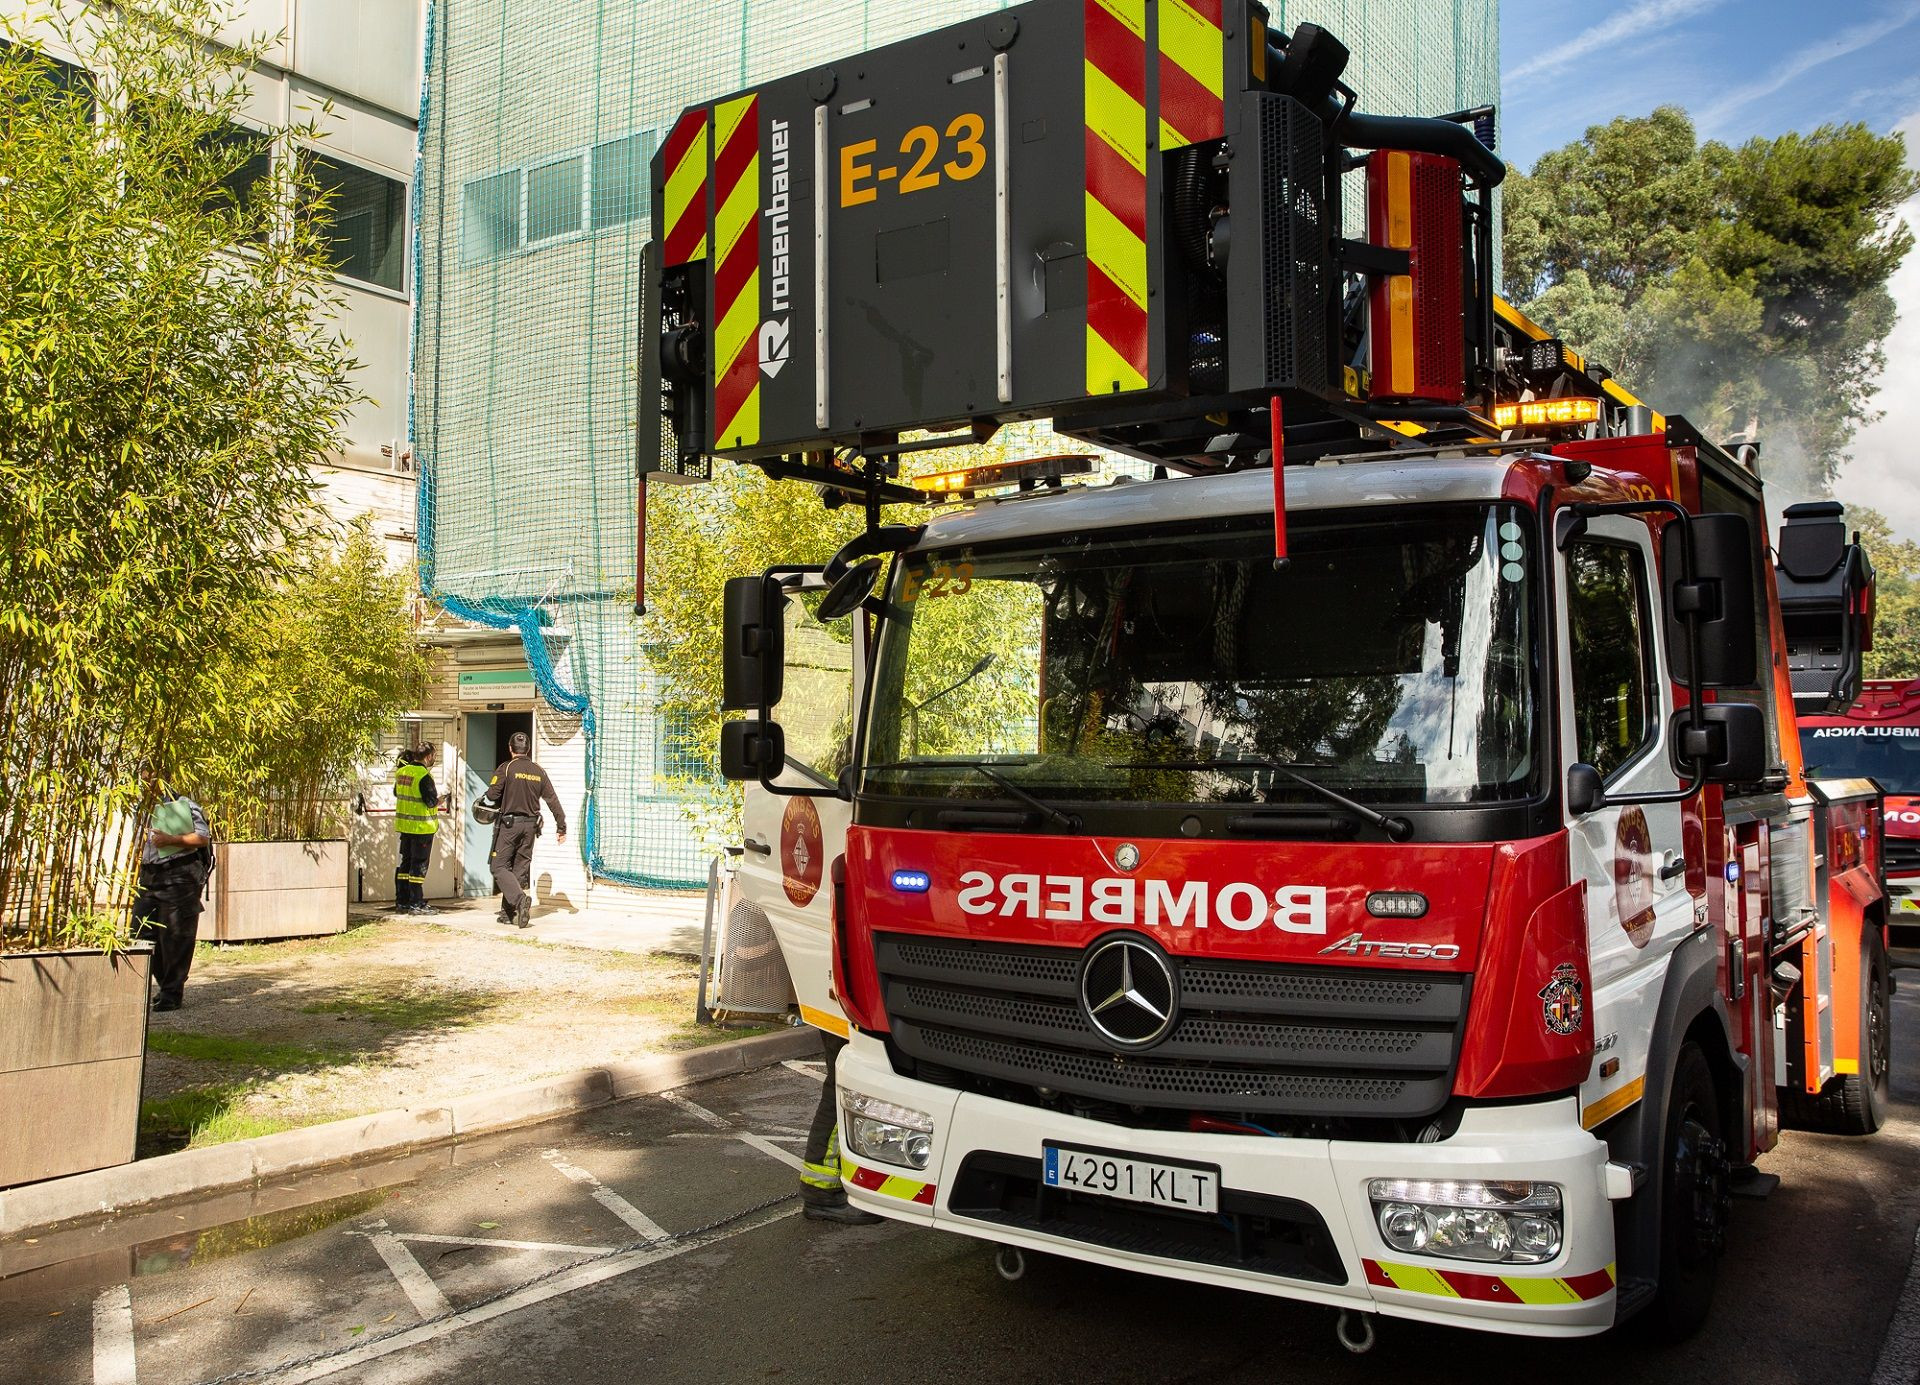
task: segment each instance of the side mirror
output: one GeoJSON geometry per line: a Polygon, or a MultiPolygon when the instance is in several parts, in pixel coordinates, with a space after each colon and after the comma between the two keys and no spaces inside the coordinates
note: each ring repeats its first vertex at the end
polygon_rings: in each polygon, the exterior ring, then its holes
{"type": "Polygon", "coordinates": [[[784,733],[778,723],[750,719],[725,721],[721,728],[720,763],[722,776],[728,780],[756,782],[777,776],[785,767],[784,733]]]}
{"type": "Polygon", "coordinates": [[[1743,515],[1718,512],[1669,523],[1662,532],[1662,563],[1666,585],[1666,631],[1668,655],[1677,682],[1708,688],[1749,688],[1757,686],[1755,579],[1755,552],[1751,529],[1743,515]],[[1688,612],[1698,613],[1700,668],[1693,669],[1688,633],[1688,612]],[[1684,561],[1684,536],[1690,527],[1694,554],[1694,578],[1689,582],[1684,561]]]}
{"type": "Polygon", "coordinates": [[[1718,703],[1702,707],[1703,724],[1697,731],[1692,727],[1690,710],[1676,711],[1668,727],[1674,770],[1683,778],[1690,778],[1696,765],[1706,781],[1717,783],[1753,783],[1764,779],[1769,769],[1766,720],[1760,707],[1750,703],[1718,703]]]}
{"type": "Polygon", "coordinates": [[[1568,767],[1566,785],[1567,809],[1570,817],[1582,816],[1603,807],[1606,801],[1601,773],[1597,768],[1584,762],[1577,762],[1568,767]]]}
{"type": "Polygon", "coordinates": [[[723,710],[749,710],[778,705],[782,691],[783,676],[784,594],[763,576],[729,578],[723,589],[723,710]]]}
{"type": "Polygon", "coordinates": [[[822,598],[817,609],[817,618],[822,621],[837,620],[851,614],[871,592],[882,568],[881,559],[869,557],[857,562],[838,577],[822,598]]]}

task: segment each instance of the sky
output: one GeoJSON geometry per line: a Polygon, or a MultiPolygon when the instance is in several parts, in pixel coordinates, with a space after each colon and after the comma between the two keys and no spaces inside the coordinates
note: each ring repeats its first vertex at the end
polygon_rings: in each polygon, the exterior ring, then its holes
{"type": "MultiPolygon", "coordinates": [[[[1642,115],[1662,104],[1679,104],[1692,115],[1702,136],[1731,143],[1834,122],[1863,121],[1878,132],[1903,131],[1912,165],[1920,169],[1920,0],[1671,0],[1501,0],[1502,105],[1499,152],[1512,164],[1527,169],[1541,153],[1578,138],[1588,126],[1622,115],[1642,115]]],[[[1888,364],[1875,405],[1885,416],[1858,434],[1835,488],[1838,498],[1879,508],[1903,536],[1920,540],[1920,250],[1914,251],[1890,285],[1902,316],[1887,344],[1888,364]]],[[[1901,210],[1908,223],[1920,233],[1920,197],[1901,210]]]]}

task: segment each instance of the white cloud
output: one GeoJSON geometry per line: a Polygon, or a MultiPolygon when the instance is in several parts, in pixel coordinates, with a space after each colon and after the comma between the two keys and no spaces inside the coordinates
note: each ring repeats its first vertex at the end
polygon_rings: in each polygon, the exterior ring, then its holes
{"type": "MultiPolygon", "coordinates": [[[[1920,540],[1920,253],[1910,253],[1888,285],[1900,316],[1886,343],[1888,363],[1873,404],[1884,416],[1855,435],[1851,460],[1843,466],[1834,483],[1835,498],[1881,510],[1901,536],[1920,540]]],[[[1903,119],[1895,128],[1906,136],[1909,166],[1920,167],[1920,111],[1903,119]]],[[[1902,206],[1900,216],[1920,234],[1920,199],[1919,195],[1902,206]]]]}
{"type": "Polygon", "coordinates": [[[1501,76],[1504,90],[1583,60],[1607,58],[1606,47],[1624,40],[1642,40],[1720,4],[1723,0],[1640,0],[1629,8],[1585,30],[1569,40],[1506,69],[1501,76]]]}
{"type": "Polygon", "coordinates": [[[1751,83],[1742,83],[1727,95],[1696,112],[1696,125],[1709,133],[1721,126],[1730,114],[1780,90],[1815,68],[1873,45],[1920,17],[1920,2],[1910,1],[1871,21],[1847,28],[1824,40],[1808,37],[1801,52],[1751,83]]]}

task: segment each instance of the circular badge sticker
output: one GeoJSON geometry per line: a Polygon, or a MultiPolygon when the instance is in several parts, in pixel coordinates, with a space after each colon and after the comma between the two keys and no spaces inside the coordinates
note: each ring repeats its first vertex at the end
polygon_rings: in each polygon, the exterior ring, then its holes
{"type": "Polygon", "coordinates": [[[817,810],[809,797],[793,797],[788,800],[781,826],[780,855],[784,891],[795,907],[806,907],[817,894],[823,876],[824,856],[823,833],[817,810]]]}
{"type": "Polygon", "coordinates": [[[1635,948],[1644,948],[1650,940],[1655,923],[1654,900],[1655,855],[1646,816],[1639,806],[1629,806],[1620,813],[1617,824],[1613,868],[1617,914],[1622,927],[1635,948]]]}

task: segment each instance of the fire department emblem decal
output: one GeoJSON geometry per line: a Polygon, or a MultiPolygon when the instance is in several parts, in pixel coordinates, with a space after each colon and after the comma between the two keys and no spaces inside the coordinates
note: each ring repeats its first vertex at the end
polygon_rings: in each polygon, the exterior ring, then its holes
{"type": "Polygon", "coordinates": [[[809,797],[794,797],[789,799],[782,819],[780,853],[783,888],[788,899],[797,907],[806,907],[817,895],[823,874],[824,854],[822,827],[817,810],[809,797]]]}
{"type": "Polygon", "coordinates": [[[1613,868],[1616,906],[1619,922],[1634,948],[1646,948],[1654,929],[1654,883],[1655,859],[1650,830],[1645,814],[1639,806],[1629,806],[1621,812],[1616,826],[1613,868]]]}
{"type": "Polygon", "coordinates": [[[1559,1036],[1571,1036],[1578,1032],[1584,1020],[1584,988],[1577,968],[1568,962],[1556,966],[1549,983],[1538,992],[1543,1006],[1543,1022],[1548,1031],[1559,1036]]]}

